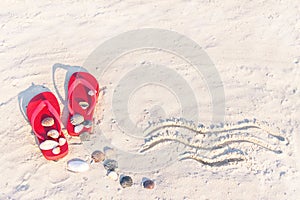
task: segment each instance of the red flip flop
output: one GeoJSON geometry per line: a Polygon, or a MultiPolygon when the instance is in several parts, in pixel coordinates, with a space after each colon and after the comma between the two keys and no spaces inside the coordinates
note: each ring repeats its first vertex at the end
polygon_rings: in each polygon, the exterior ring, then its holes
{"type": "Polygon", "coordinates": [[[95,77],[90,74],[86,72],[75,72],[71,77],[69,81],[68,88],[68,103],[69,115],[67,124],[67,128],[69,135],[74,136],[78,136],[84,132],[91,132],[92,128],[93,116],[99,94],[99,85],[95,77]]]}
{"type": "Polygon", "coordinates": [[[53,93],[49,92],[42,92],[31,99],[27,107],[27,113],[28,119],[32,127],[32,129],[36,136],[39,142],[39,146],[44,157],[49,160],[57,160],[67,155],[68,151],[68,145],[65,137],[62,132],[61,128],[62,128],[60,117],[60,109],[59,104],[56,98],[53,93]]]}

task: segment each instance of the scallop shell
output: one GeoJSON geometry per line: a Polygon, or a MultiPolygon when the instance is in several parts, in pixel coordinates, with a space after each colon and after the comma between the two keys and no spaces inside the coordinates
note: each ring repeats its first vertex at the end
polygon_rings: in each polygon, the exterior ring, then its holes
{"type": "Polygon", "coordinates": [[[41,150],[49,150],[53,149],[59,145],[59,143],[53,140],[46,140],[40,144],[39,147],[41,150]]]}
{"type": "Polygon", "coordinates": [[[118,164],[117,161],[109,159],[110,160],[106,160],[103,164],[105,169],[111,171],[113,171],[118,168],[118,164]]]}
{"type": "Polygon", "coordinates": [[[117,181],[119,177],[118,173],[114,171],[109,171],[107,174],[108,177],[115,181],[117,181]]]}
{"type": "Polygon", "coordinates": [[[84,127],[87,128],[91,128],[93,124],[93,122],[89,120],[85,120],[83,123],[84,127]]]}
{"type": "Polygon", "coordinates": [[[75,126],[81,124],[83,121],[84,123],[84,117],[82,115],[78,114],[74,114],[70,119],[71,124],[75,126]]]}
{"type": "Polygon", "coordinates": [[[79,133],[83,130],[84,126],[83,124],[80,124],[74,127],[74,131],[75,133],[79,133]]]}
{"type": "Polygon", "coordinates": [[[53,139],[57,139],[59,136],[59,132],[57,130],[53,129],[52,129],[47,132],[47,136],[53,138],[53,139]]]}
{"type": "Polygon", "coordinates": [[[95,92],[97,91],[91,90],[88,92],[88,95],[93,96],[97,93],[95,92]]]}
{"type": "Polygon", "coordinates": [[[65,138],[61,137],[60,139],[59,137],[59,143],[58,141],[59,145],[59,146],[63,146],[67,141],[65,138]]]}
{"type": "Polygon", "coordinates": [[[47,117],[43,119],[41,123],[43,125],[41,126],[48,127],[55,125],[54,124],[54,119],[51,117],[47,117]]]}
{"type": "Polygon", "coordinates": [[[89,103],[88,103],[84,101],[80,102],[79,101],[79,105],[80,105],[82,109],[86,110],[89,106],[89,103]]]}
{"type": "Polygon", "coordinates": [[[98,163],[96,162],[101,162],[105,160],[105,155],[102,151],[96,150],[98,151],[94,151],[91,156],[91,157],[94,161],[94,162],[98,163]]]}
{"type": "Polygon", "coordinates": [[[52,153],[56,155],[60,153],[61,151],[60,152],[60,147],[56,147],[52,149],[52,153]]]}
{"type": "Polygon", "coordinates": [[[129,176],[123,176],[120,181],[120,183],[123,188],[130,187],[133,185],[133,181],[131,177],[129,176]]]}
{"type": "Polygon", "coordinates": [[[147,180],[143,182],[143,187],[147,189],[153,189],[155,185],[154,181],[150,180],[147,180]]]}
{"type": "Polygon", "coordinates": [[[89,170],[89,165],[86,161],[79,159],[71,159],[73,160],[69,160],[67,164],[67,168],[69,171],[76,172],[83,172],[89,170]]]}

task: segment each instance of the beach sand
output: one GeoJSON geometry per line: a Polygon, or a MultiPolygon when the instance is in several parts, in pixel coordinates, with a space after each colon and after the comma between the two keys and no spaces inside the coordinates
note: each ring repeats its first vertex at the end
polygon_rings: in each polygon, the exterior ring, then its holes
{"type": "MultiPolygon", "coordinates": [[[[225,1],[214,0],[188,1],[184,0],[164,1],[90,1],[86,2],[74,1],[47,1],[37,2],[30,0],[22,2],[1,1],[0,5],[0,118],[1,124],[0,139],[0,199],[298,199],[300,186],[299,168],[300,152],[300,123],[299,119],[300,107],[300,11],[299,2],[291,0],[283,1],[225,1]],[[46,160],[41,154],[24,110],[30,98],[42,91],[50,90],[57,96],[61,106],[63,122],[67,116],[65,93],[66,73],[78,70],[82,66],[99,78],[89,66],[84,66],[90,54],[102,43],[125,32],[145,28],[163,29],[183,35],[197,43],[210,58],[220,77],[224,91],[224,123],[236,123],[247,118],[266,122],[266,126],[283,137],[284,141],[278,141],[261,129],[240,131],[264,138],[271,145],[283,152],[277,153],[250,142],[238,142],[224,147],[240,149],[247,159],[227,165],[209,166],[191,159],[185,160],[172,159],[160,168],[151,170],[156,160],[147,160],[143,163],[132,162],[131,168],[120,168],[121,173],[131,176],[134,182],[132,187],[123,189],[118,182],[109,179],[106,175],[106,171],[101,163],[92,164],[89,171],[82,173],[72,173],[66,169],[67,161],[73,158],[80,158],[89,162],[93,150],[103,150],[102,146],[97,146],[100,141],[81,142],[79,138],[68,138],[70,154],[56,162],[46,160]],[[155,180],[155,188],[151,190],[144,189],[140,184],[145,177],[155,180]],[[139,171],[135,168],[137,164],[148,169],[139,171]]],[[[127,85],[118,83],[131,67],[147,63],[167,66],[176,71],[189,83],[194,93],[198,106],[198,120],[193,122],[210,125],[213,121],[211,94],[207,86],[206,78],[194,72],[194,68],[170,53],[145,49],[121,56],[99,82],[102,90],[94,120],[98,123],[94,135],[109,134],[111,145],[124,151],[137,153],[142,144],[140,139],[131,139],[128,135],[123,137],[118,127],[118,121],[114,121],[111,105],[114,91],[127,85]]],[[[148,120],[157,120],[163,118],[180,117],[180,105],[172,93],[152,84],[149,88],[136,91],[127,103],[130,120],[143,129],[148,120]]],[[[165,147],[177,143],[173,141],[157,145],[148,151],[163,155],[157,159],[164,159],[165,147]]],[[[169,128],[192,136],[193,131],[184,130],[180,128],[169,128]]],[[[128,162],[130,167],[131,159],[119,156],[120,162],[128,162]]],[[[195,107],[188,107],[187,110],[192,113],[195,107]]],[[[174,81],[174,88],[181,85],[174,81]]],[[[161,78],[167,80],[168,73],[161,78]]]]}

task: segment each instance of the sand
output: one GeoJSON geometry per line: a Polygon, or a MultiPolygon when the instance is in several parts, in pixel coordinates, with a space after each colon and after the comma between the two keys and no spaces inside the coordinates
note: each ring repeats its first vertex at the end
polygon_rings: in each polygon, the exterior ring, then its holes
{"type": "MultiPolygon", "coordinates": [[[[47,1],[37,2],[30,0],[22,2],[0,1],[0,81],[1,85],[0,108],[1,134],[0,157],[0,199],[298,199],[300,186],[299,167],[300,154],[299,121],[300,103],[299,99],[300,57],[300,9],[297,1],[217,1],[187,1],[183,0],[165,1],[63,1],[47,1]],[[30,98],[42,91],[51,90],[57,97],[61,106],[63,122],[67,118],[66,84],[71,73],[78,70],[87,70],[97,77],[102,89],[95,115],[94,133],[90,141],[81,142],[80,138],[68,137],[70,151],[67,156],[57,162],[45,160],[39,149],[24,110],[30,98]],[[214,94],[209,87],[208,76],[202,74],[179,55],[157,49],[138,49],[119,56],[103,71],[97,71],[96,66],[90,65],[90,54],[107,41],[117,41],[117,37],[132,30],[152,32],[145,27],[182,35],[165,47],[170,49],[173,44],[181,45],[184,38],[190,39],[202,48],[218,73],[220,84],[216,86],[220,101],[213,101],[214,94]],[[249,119],[263,122],[265,129],[252,128],[202,135],[183,127],[162,127],[146,135],[142,130],[148,126],[148,122],[168,119],[173,117],[191,120],[196,124],[201,123],[206,127],[221,121],[230,128],[240,120],[249,119]],[[66,169],[67,161],[74,158],[80,158],[89,162],[93,150],[104,150],[120,163],[120,173],[131,176],[134,183],[132,187],[123,189],[118,182],[109,179],[101,162],[91,165],[89,171],[82,173],[72,173],[66,169]],[[223,145],[221,149],[198,150],[199,156],[208,157],[208,161],[225,160],[233,153],[244,160],[212,166],[190,159],[179,160],[178,156],[187,151],[196,149],[180,143],[197,144],[202,141],[208,146],[214,146],[233,134],[236,140],[223,145]],[[159,133],[173,141],[160,143],[141,153],[145,139],[159,133]],[[138,68],[153,71],[153,77],[158,76],[158,84],[149,81],[150,73],[141,71],[136,75],[130,75],[130,70],[138,68]],[[145,190],[140,184],[144,178],[154,179],[156,185],[153,190],[145,190]],[[185,83],[169,78],[174,70],[185,83]],[[151,84],[136,85],[143,78],[151,84]],[[270,134],[267,130],[283,138],[284,142],[270,134]],[[256,137],[262,139],[263,145],[256,141],[256,137]],[[115,151],[106,151],[109,146],[115,151]],[[164,135],[167,129],[170,135],[164,135]],[[171,72],[165,69],[166,65],[171,72]]],[[[129,43],[105,43],[115,51],[129,43]]],[[[163,43],[170,40],[154,36],[163,43]]],[[[206,130],[214,132],[217,128],[206,130]]]]}

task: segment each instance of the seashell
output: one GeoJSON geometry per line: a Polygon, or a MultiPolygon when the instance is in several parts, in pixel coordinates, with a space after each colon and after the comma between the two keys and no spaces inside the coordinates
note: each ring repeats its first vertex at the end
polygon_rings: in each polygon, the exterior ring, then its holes
{"type": "Polygon", "coordinates": [[[53,129],[52,129],[47,132],[47,136],[53,138],[53,139],[57,139],[59,136],[59,132],[57,130],[53,129]]]}
{"type": "Polygon", "coordinates": [[[53,149],[59,145],[59,143],[53,140],[46,140],[40,144],[39,147],[41,150],[49,150],[53,149]]]}
{"type": "Polygon", "coordinates": [[[108,177],[115,181],[117,181],[119,177],[118,173],[114,171],[109,171],[107,174],[108,177]]]}
{"type": "Polygon", "coordinates": [[[82,109],[86,110],[89,106],[89,103],[88,103],[84,101],[80,102],[79,101],[79,105],[80,105],[82,109]]]}
{"type": "Polygon", "coordinates": [[[105,169],[111,171],[113,171],[118,168],[118,164],[117,161],[109,159],[107,160],[103,163],[105,169]]]}
{"type": "Polygon", "coordinates": [[[133,181],[131,177],[129,176],[123,176],[120,181],[120,183],[123,188],[130,187],[133,185],[133,181]]]}
{"type": "Polygon", "coordinates": [[[61,137],[60,139],[59,137],[59,143],[58,141],[59,145],[59,146],[63,146],[67,141],[65,138],[61,137]]]}
{"type": "Polygon", "coordinates": [[[91,156],[91,157],[94,161],[94,162],[98,163],[96,162],[101,162],[105,160],[105,154],[102,152],[98,150],[96,151],[94,151],[91,156]]]}
{"type": "Polygon", "coordinates": [[[83,123],[84,127],[87,128],[91,128],[93,124],[93,122],[89,120],[85,120],[83,123]]]}
{"type": "Polygon", "coordinates": [[[155,185],[154,181],[147,179],[149,180],[144,181],[143,183],[143,187],[147,189],[153,189],[155,185]]]}
{"type": "Polygon", "coordinates": [[[56,147],[52,149],[52,153],[56,155],[60,153],[60,147],[56,147]]]}
{"type": "Polygon", "coordinates": [[[84,126],[85,125],[81,124],[79,125],[78,125],[74,127],[74,131],[75,133],[79,133],[83,130],[84,126]]]}
{"type": "Polygon", "coordinates": [[[48,127],[55,125],[54,124],[54,119],[51,117],[47,117],[43,119],[41,123],[43,125],[41,126],[48,127]]]}
{"type": "Polygon", "coordinates": [[[93,96],[97,93],[95,92],[97,91],[91,90],[88,92],[88,95],[93,96]]]}
{"type": "Polygon", "coordinates": [[[71,159],[73,160],[69,160],[67,164],[67,168],[69,171],[76,172],[83,172],[89,170],[89,165],[86,161],[79,159],[71,159]]]}
{"type": "Polygon", "coordinates": [[[84,123],[84,117],[82,115],[78,114],[74,114],[70,119],[71,124],[75,126],[81,124],[83,121],[84,123]]]}

